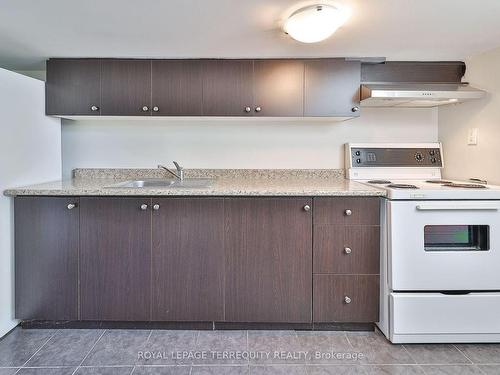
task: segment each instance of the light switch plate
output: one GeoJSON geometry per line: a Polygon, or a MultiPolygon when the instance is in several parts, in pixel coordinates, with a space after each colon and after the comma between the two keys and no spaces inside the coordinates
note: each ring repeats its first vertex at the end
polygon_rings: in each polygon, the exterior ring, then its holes
{"type": "Polygon", "coordinates": [[[468,132],[468,136],[467,141],[468,145],[477,145],[478,141],[478,128],[470,128],[468,132]]]}

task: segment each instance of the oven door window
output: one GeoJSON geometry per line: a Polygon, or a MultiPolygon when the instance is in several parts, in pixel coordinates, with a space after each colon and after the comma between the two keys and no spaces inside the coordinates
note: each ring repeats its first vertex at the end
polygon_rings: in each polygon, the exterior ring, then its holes
{"type": "Polygon", "coordinates": [[[424,247],[425,251],[488,251],[490,247],[490,233],[488,225],[428,225],[424,227],[424,239],[425,243],[424,247]]]}

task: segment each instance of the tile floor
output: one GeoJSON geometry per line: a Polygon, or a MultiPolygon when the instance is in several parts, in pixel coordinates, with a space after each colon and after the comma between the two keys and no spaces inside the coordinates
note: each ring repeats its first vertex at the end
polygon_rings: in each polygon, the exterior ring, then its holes
{"type": "Polygon", "coordinates": [[[201,331],[129,330],[27,330],[17,328],[0,341],[0,375],[20,374],[25,375],[111,375],[120,374],[131,375],[162,374],[166,375],[255,374],[279,374],[294,375],[298,374],[381,375],[423,375],[440,374],[445,375],[500,374],[500,344],[461,345],[392,345],[378,332],[319,332],[297,331],[201,331]]]}

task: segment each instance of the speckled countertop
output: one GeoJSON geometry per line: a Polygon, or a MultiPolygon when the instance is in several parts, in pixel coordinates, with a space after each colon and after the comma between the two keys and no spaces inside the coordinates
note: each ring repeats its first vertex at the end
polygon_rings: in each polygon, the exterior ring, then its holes
{"type": "Polygon", "coordinates": [[[384,191],[359,183],[344,179],[344,170],[227,170],[191,169],[185,171],[185,178],[213,178],[212,186],[203,188],[184,188],[180,187],[152,188],[118,188],[109,186],[128,180],[150,178],[166,178],[165,172],[155,169],[79,169],[74,171],[74,178],[9,189],[3,193],[8,196],[141,196],[385,196],[384,191]]]}

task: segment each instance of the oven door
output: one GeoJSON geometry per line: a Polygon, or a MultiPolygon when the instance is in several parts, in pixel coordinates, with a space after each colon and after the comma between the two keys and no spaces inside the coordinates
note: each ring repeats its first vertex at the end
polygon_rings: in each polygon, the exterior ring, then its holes
{"type": "Polygon", "coordinates": [[[387,201],[389,285],[393,291],[467,291],[500,290],[500,201],[387,201]]]}

